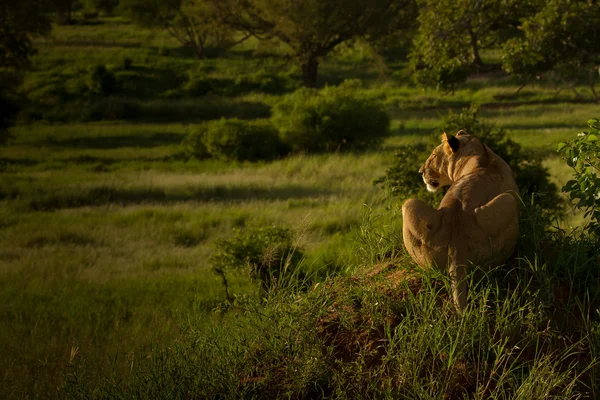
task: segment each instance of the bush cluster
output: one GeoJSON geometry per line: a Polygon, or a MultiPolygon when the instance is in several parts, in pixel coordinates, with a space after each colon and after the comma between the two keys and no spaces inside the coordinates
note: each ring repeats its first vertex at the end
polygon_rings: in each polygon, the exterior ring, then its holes
{"type": "Polygon", "coordinates": [[[107,96],[115,94],[117,91],[117,80],[113,72],[109,71],[104,65],[97,65],[90,75],[90,81],[89,86],[90,92],[98,95],[107,96]]]}
{"type": "Polygon", "coordinates": [[[372,100],[357,96],[356,92],[360,87],[360,81],[354,80],[349,80],[336,87],[327,87],[321,90],[303,88],[286,97],[273,107],[272,118],[273,124],[278,128],[283,141],[289,145],[293,151],[312,152],[326,152],[350,150],[363,150],[377,144],[389,134],[389,117],[379,104],[372,100]]]}
{"type": "Polygon", "coordinates": [[[242,161],[271,160],[291,152],[317,153],[324,152],[365,150],[381,142],[383,138],[389,134],[389,118],[386,112],[377,102],[357,96],[356,92],[360,85],[358,81],[347,81],[336,87],[327,87],[321,90],[302,88],[287,96],[279,103],[274,106],[270,121],[251,122],[237,119],[223,119],[206,123],[190,134],[183,142],[185,153],[190,157],[201,159],[211,158],[242,161]]]}
{"type": "Polygon", "coordinates": [[[234,118],[211,121],[199,126],[197,130],[193,132],[184,139],[183,144],[186,155],[200,159],[213,158],[228,161],[246,161],[271,160],[286,152],[275,128],[266,121],[248,121],[234,118]]]}
{"type": "Polygon", "coordinates": [[[567,142],[559,143],[558,150],[569,167],[573,169],[573,179],[570,180],[563,186],[562,191],[568,194],[571,201],[575,202],[575,206],[583,211],[585,216],[589,218],[589,222],[586,227],[589,232],[596,236],[596,238],[600,237],[600,177],[597,175],[600,170],[600,147],[599,143],[600,133],[600,120],[591,118],[588,122],[589,130],[579,133],[576,138],[567,142]]]}
{"type": "Polygon", "coordinates": [[[221,276],[229,297],[226,275],[234,271],[242,272],[249,275],[252,279],[260,282],[263,289],[267,290],[286,270],[295,271],[303,256],[302,251],[294,246],[294,237],[291,229],[273,226],[249,227],[242,229],[235,229],[230,237],[218,239],[215,243],[215,250],[209,261],[213,271],[221,276]]]}
{"type": "Polygon", "coordinates": [[[191,75],[188,79],[183,88],[188,95],[197,96],[202,96],[210,94],[234,97],[253,92],[276,94],[297,89],[297,83],[289,76],[285,74],[272,74],[268,73],[263,70],[260,70],[252,74],[241,75],[234,79],[219,78],[191,75]]]}

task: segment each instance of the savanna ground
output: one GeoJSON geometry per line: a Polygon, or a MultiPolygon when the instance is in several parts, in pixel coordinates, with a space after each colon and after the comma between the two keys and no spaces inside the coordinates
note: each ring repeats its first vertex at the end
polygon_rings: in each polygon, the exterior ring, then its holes
{"type": "MultiPolygon", "coordinates": [[[[279,225],[293,228],[305,253],[304,268],[320,281],[329,275],[350,275],[380,261],[373,248],[365,249],[365,232],[386,232],[384,247],[402,253],[400,199],[393,199],[371,182],[385,173],[398,146],[427,141],[449,109],[458,110],[472,102],[482,104],[481,117],[510,131],[511,136],[521,145],[541,152],[556,184],[563,185],[571,173],[555,153],[557,143],[572,138],[599,110],[598,103],[582,102],[572,91],[541,84],[528,86],[515,96],[520,83],[498,74],[470,78],[466,86],[452,94],[414,88],[401,62],[380,67],[362,47],[341,49],[324,61],[319,84],[335,84],[354,77],[364,80],[364,95],[381,100],[392,118],[392,132],[379,149],[357,154],[297,155],[267,163],[233,163],[185,160],[180,142],[200,122],[221,117],[268,118],[270,105],[300,85],[297,68],[272,55],[278,48],[264,48],[247,41],[224,57],[197,62],[165,33],[138,29],[119,19],[103,19],[93,23],[56,27],[49,38],[37,40],[39,52],[21,87],[33,104],[13,131],[16,139],[0,152],[0,398],[55,396],[74,364],[92,386],[117,374],[125,381],[141,360],[167,348],[175,348],[185,332],[218,327],[229,314],[210,312],[221,308],[226,296],[219,277],[211,272],[208,260],[215,240],[245,226],[279,225]],[[90,72],[99,63],[114,71],[121,88],[119,95],[83,100],[79,96],[88,83],[90,72]],[[212,85],[206,94],[198,77],[212,85]],[[251,55],[256,47],[260,56],[251,55]]],[[[244,275],[230,277],[231,291],[238,295],[257,293],[256,284],[244,275]]],[[[561,223],[564,230],[581,223],[581,217],[568,215],[561,223]]]]}

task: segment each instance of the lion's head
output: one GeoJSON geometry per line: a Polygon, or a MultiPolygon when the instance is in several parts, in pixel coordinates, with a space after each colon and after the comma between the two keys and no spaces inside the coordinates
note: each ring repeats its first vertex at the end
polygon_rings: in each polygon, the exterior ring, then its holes
{"type": "Polygon", "coordinates": [[[475,154],[483,154],[487,153],[484,145],[478,140],[472,136],[461,130],[454,137],[444,132],[441,139],[441,144],[437,146],[419,170],[428,191],[434,192],[441,187],[451,185],[453,180],[451,176],[455,169],[455,164],[460,157],[464,157],[475,154]]]}

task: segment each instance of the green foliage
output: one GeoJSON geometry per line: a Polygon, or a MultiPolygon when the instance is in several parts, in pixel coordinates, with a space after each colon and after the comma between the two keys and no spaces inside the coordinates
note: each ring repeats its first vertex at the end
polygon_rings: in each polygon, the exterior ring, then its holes
{"type": "Polygon", "coordinates": [[[223,160],[247,161],[270,160],[277,158],[285,152],[277,131],[270,123],[263,121],[247,121],[234,118],[212,121],[201,125],[184,140],[183,144],[186,155],[199,159],[211,158],[223,160]]]}
{"type": "Polygon", "coordinates": [[[236,271],[249,275],[252,279],[260,282],[264,290],[268,290],[275,283],[278,278],[288,270],[292,271],[296,269],[303,257],[302,251],[296,247],[292,231],[287,228],[272,226],[265,227],[247,227],[243,229],[235,229],[230,237],[221,238],[216,241],[214,247],[215,251],[209,260],[214,272],[222,276],[227,291],[226,274],[236,271]]]}
{"type": "Polygon", "coordinates": [[[112,15],[117,7],[119,6],[119,0],[86,0],[85,3],[90,7],[98,11],[100,11],[107,15],[112,15]]]}
{"type": "Polygon", "coordinates": [[[390,190],[392,195],[404,198],[416,197],[427,200],[433,203],[440,201],[443,195],[443,191],[437,191],[433,193],[427,190],[422,178],[418,171],[429,155],[428,150],[425,146],[421,145],[416,146],[412,145],[404,145],[397,150],[394,156],[394,160],[391,167],[386,170],[385,175],[376,179],[373,183],[381,186],[390,190]]]}
{"type": "Polygon", "coordinates": [[[418,84],[426,86],[439,86],[445,89],[453,90],[457,84],[464,82],[471,71],[478,70],[484,66],[479,51],[499,43],[501,37],[498,33],[501,28],[510,27],[510,21],[517,19],[519,2],[511,0],[476,2],[469,0],[424,0],[419,2],[419,26],[410,58],[414,81],[418,84]]]}
{"type": "Polygon", "coordinates": [[[46,0],[46,4],[48,5],[50,10],[55,12],[57,24],[62,25],[69,25],[73,23],[72,15],[74,11],[80,10],[83,4],[78,0],[46,0]]]}
{"type": "Polygon", "coordinates": [[[29,66],[30,57],[36,53],[32,40],[32,36],[43,35],[47,34],[51,28],[50,22],[45,12],[45,7],[34,0],[3,0],[0,6],[0,67],[16,67],[20,68],[29,66]]]}
{"type": "MultiPolygon", "coordinates": [[[[598,306],[598,296],[589,293],[595,286],[596,277],[590,274],[576,281],[553,275],[554,270],[563,270],[567,276],[574,270],[591,268],[589,260],[581,256],[594,247],[580,243],[580,247],[571,248],[571,256],[546,264],[523,259],[509,269],[497,268],[484,272],[477,269],[470,275],[469,308],[457,316],[447,294],[451,289],[448,276],[439,271],[414,269],[406,260],[398,260],[401,266],[380,265],[347,278],[334,278],[306,293],[275,288],[259,299],[249,296],[236,299],[228,312],[219,308],[219,323],[213,330],[193,321],[176,347],[154,353],[133,368],[129,379],[103,380],[98,389],[86,383],[73,364],[63,389],[71,397],[87,398],[97,389],[106,397],[124,397],[135,393],[141,397],[242,398],[391,398],[430,399],[434,398],[563,399],[583,397],[597,393],[599,368],[596,359],[600,350],[597,334],[600,325],[586,310],[598,306]]],[[[561,249],[570,244],[557,239],[552,244],[561,249]]]]}
{"type": "Polygon", "coordinates": [[[595,81],[600,61],[600,41],[596,40],[600,32],[600,7],[593,1],[552,0],[542,3],[543,7],[530,15],[522,24],[523,35],[513,38],[506,43],[503,50],[503,67],[509,73],[519,75],[528,80],[534,79],[549,71],[554,71],[570,81],[582,71],[587,72],[588,83],[592,89],[595,81]]]}
{"type": "Polygon", "coordinates": [[[82,10],[82,15],[85,20],[94,20],[98,18],[99,14],[99,12],[95,10],[84,10],[83,12],[82,10]]]}
{"type": "Polygon", "coordinates": [[[597,237],[600,237],[600,147],[599,143],[600,135],[600,121],[597,119],[590,119],[588,123],[590,130],[579,133],[576,138],[567,142],[561,142],[558,146],[558,150],[562,155],[567,164],[574,172],[574,179],[569,180],[563,187],[562,191],[568,193],[570,200],[576,202],[575,206],[584,211],[585,217],[589,217],[590,221],[586,228],[597,237]]]}
{"type": "Polygon", "coordinates": [[[205,74],[199,74],[191,73],[187,82],[183,87],[184,91],[191,96],[203,96],[209,94],[220,95],[232,97],[254,92],[259,93],[280,94],[280,93],[297,89],[298,85],[289,75],[280,73],[269,73],[263,70],[258,70],[257,72],[237,75],[235,79],[215,78],[210,77],[205,74]]]}
{"type": "Polygon", "coordinates": [[[303,82],[306,87],[315,87],[317,83],[318,68],[320,60],[341,44],[357,38],[366,36],[372,39],[389,33],[399,26],[412,24],[413,16],[407,9],[412,11],[414,2],[410,0],[395,1],[383,0],[358,0],[354,1],[332,0],[325,2],[318,0],[299,0],[282,5],[281,0],[211,0],[225,17],[225,21],[233,28],[260,37],[268,39],[275,37],[288,46],[300,65],[303,77],[303,82]]]}
{"type": "Polygon", "coordinates": [[[164,29],[182,45],[192,49],[197,59],[202,59],[206,57],[206,51],[208,47],[216,48],[217,52],[222,52],[235,44],[234,33],[226,24],[222,23],[220,16],[211,0],[169,0],[165,1],[159,0],[122,0],[121,7],[125,14],[129,16],[133,21],[142,26],[151,27],[160,27],[164,29]]]}
{"type": "Polygon", "coordinates": [[[151,27],[162,26],[164,22],[173,19],[182,2],[179,0],[121,0],[119,6],[121,12],[139,26],[146,27],[151,27]]]}
{"type": "MultiPolygon", "coordinates": [[[[469,109],[464,108],[461,114],[449,113],[442,123],[441,130],[453,135],[461,129],[477,137],[509,165],[515,174],[515,179],[522,196],[528,198],[535,196],[537,205],[554,212],[560,208],[561,201],[558,195],[558,189],[555,184],[551,182],[548,170],[542,163],[543,159],[541,155],[531,150],[526,150],[508,135],[507,131],[494,125],[479,119],[479,106],[471,105],[469,109]]],[[[432,136],[432,145],[439,145],[439,134],[432,136]]]]}
{"type": "Polygon", "coordinates": [[[294,151],[305,152],[326,152],[356,150],[363,150],[379,144],[383,138],[389,135],[389,117],[381,105],[375,101],[359,96],[356,91],[360,88],[360,81],[347,81],[336,87],[327,87],[320,90],[303,88],[286,97],[274,106],[271,119],[274,125],[278,128],[283,141],[294,151]]]}
{"type": "Polygon", "coordinates": [[[90,78],[89,90],[93,93],[103,96],[108,96],[112,95],[116,93],[118,88],[116,78],[114,74],[110,71],[103,65],[97,65],[91,73],[90,78]]]}

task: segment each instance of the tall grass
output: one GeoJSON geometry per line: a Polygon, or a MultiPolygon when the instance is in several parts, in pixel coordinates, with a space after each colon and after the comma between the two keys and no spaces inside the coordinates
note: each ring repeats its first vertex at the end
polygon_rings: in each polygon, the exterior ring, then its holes
{"type": "MultiPolygon", "coordinates": [[[[536,254],[532,260],[524,256],[505,266],[489,270],[473,269],[470,276],[469,308],[458,316],[450,298],[451,287],[448,276],[442,271],[419,269],[403,255],[391,263],[370,266],[351,278],[332,278],[305,291],[297,284],[274,287],[264,298],[240,297],[225,309],[220,326],[208,329],[191,320],[182,340],[177,347],[157,353],[135,368],[127,382],[120,380],[103,381],[98,387],[87,383],[74,362],[63,390],[71,396],[95,397],[254,398],[294,397],[311,398],[489,398],[566,399],[597,396],[598,391],[599,321],[588,313],[598,307],[596,264],[591,264],[585,257],[590,251],[599,256],[592,243],[583,238],[574,243],[570,237],[559,236],[549,240],[560,249],[577,249],[569,257],[545,258],[534,249],[519,249],[523,253],[536,254]]],[[[526,229],[538,229],[530,222],[524,221],[526,229]]]]}

